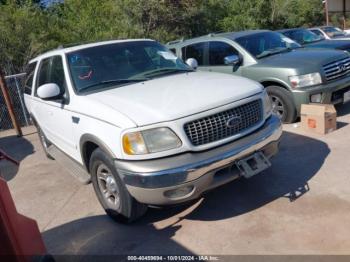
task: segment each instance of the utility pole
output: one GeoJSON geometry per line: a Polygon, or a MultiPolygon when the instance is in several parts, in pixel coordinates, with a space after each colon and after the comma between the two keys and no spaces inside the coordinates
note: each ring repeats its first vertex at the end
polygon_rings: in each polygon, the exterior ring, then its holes
{"type": "Polygon", "coordinates": [[[324,7],[326,20],[326,24],[328,27],[329,23],[329,19],[328,6],[328,0],[326,0],[322,3],[324,3],[324,7]]]}
{"type": "Polygon", "coordinates": [[[13,126],[15,129],[18,137],[22,136],[22,131],[17,118],[14,112],[13,105],[9,95],[7,86],[3,72],[0,66],[0,88],[2,92],[5,102],[6,105],[12,122],[13,126]]]}
{"type": "Polygon", "coordinates": [[[346,28],[346,7],[347,9],[346,4],[346,0],[343,0],[343,30],[347,29],[346,28]]]}

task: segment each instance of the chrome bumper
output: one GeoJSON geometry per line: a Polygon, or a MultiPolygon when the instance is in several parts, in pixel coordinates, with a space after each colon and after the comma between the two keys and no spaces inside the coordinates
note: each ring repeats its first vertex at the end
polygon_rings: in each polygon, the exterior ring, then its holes
{"type": "Polygon", "coordinates": [[[127,188],[132,196],[140,202],[155,205],[175,204],[199,197],[203,192],[231,181],[239,176],[238,170],[232,169],[232,164],[238,160],[257,151],[263,151],[266,156],[270,158],[278,152],[278,145],[282,132],[281,122],[277,116],[273,115],[260,128],[253,133],[228,144],[202,152],[191,152],[165,158],[153,160],[135,161],[127,161],[115,160],[115,165],[127,188]],[[189,193],[181,198],[170,198],[165,196],[169,190],[186,187],[188,185],[193,186],[193,190],[189,193]]]}

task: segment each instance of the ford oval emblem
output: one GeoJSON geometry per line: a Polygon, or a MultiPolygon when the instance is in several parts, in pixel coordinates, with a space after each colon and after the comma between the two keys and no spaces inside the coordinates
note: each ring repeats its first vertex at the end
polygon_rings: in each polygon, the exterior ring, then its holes
{"type": "Polygon", "coordinates": [[[236,116],[229,118],[226,122],[226,126],[230,128],[233,128],[240,124],[242,119],[241,120],[241,116],[236,116]]]}

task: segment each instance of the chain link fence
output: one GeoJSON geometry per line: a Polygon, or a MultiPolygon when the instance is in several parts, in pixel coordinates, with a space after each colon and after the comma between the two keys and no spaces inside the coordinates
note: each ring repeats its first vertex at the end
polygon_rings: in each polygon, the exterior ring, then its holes
{"type": "MultiPolygon", "coordinates": [[[[5,80],[7,84],[9,94],[14,108],[14,112],[21,126],[28,126],[32,124],[29,114],[26,108],[24,102],[23,89],[26,73],[13,75],[5,76],[5,80]]],[[[8,129],[12,129],[13,127],[9,113],[5,103],[3,95],[0,90],[0,131],[6,130],[8,129]]]]}

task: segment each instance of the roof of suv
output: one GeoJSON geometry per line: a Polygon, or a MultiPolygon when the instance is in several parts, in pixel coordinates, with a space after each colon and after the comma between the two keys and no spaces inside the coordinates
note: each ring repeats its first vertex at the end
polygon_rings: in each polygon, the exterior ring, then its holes
{"type": "Polygon", "coordinates": [[[155,41],[151,39],[124,39],[122,40],[113,40],[103,41],[91,43],[82,44],[66,47],[60,47],[56,49],[48,51],[36,57],[30,61],[30,63],[34,61],[36,61],[42,58],[48,57],[59,54],[72,52],[75,51],[83,49],[92,47],[105,45],[110,44],[125,42],[144,41],[155,41]]]}
{"type": "Polygon", "coordinates": [[[184,40],[177,41],[173,41],[166,43],[169,45],[175,45],[179,43],[180,42],[184,42],[196,40],[201,39],[206,39],[210,38],[219,37],[227,38],[233,40],[234,40],[240,37],[251,35],[258,33],[267,32],[272,32],[269,30],[248,30],[246,31],[233,32],[217,33],[212,33],[205,35],[197,37],[184,40]]]}
{"type": "Polygon", "coordinates": [[[278,32],[282,33],[291,31],[302,30],[309,30],[305,28],[289,28],[291,29],[286,29],[276,30],[276,32],[278,32]]]}

